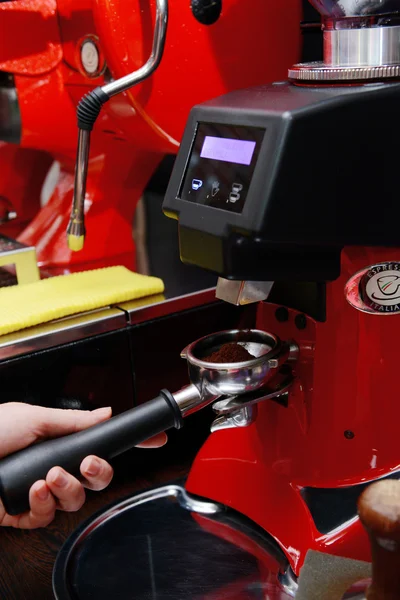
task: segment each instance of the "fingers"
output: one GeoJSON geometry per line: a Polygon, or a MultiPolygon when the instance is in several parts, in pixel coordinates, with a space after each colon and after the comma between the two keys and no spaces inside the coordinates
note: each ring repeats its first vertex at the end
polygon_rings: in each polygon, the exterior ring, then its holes
{"type": "Polygon", "coordinates": [[[78,511],[83,505],[85,501],[85,492],[81,483],[74,477],[60,467],[53,467],[48,473],[46,479],[47,486],[57,501],[58,507],[62,510],[68,512],[78,511]]]}
{"type": "Polygon", "coordinates": [[[29,499],[31,508],[30,512],[24,514],[19,517],[18,527],[26,529],[32,529],[40,527],[46,527],[54,519],[56,508],[56,502],[44,480],[35,482],[30,490],[29,499]]]}
{"type": "Polygon", "coordinates": [[[30,408],[34,409],[31,416],[31,427],[35,429],[37,434],[37,438],[53,438],[83,430],[106,420],[110,418],[112,413],[111,407],[102,408],[92,411],[53,409],[37,406],[30,408]]]}
{"type": "Polygon", "coordinates": [[[21,515],[15,516],[7,515],[0,501],[0,525],[25,529],[33,529],[48,526],[54,518],[57,508],[66,512],[74,512],[80,510],[85,501],[85,495],[84,486],[94,490],[101,490],[108,486],[113,476],[113,469],[108,463],[94,456],[89,456],[82,462],[81,470],[86,480],[83,484],[60,467],[55,467],[50,470],[45,480],[35,482],[31,488],[29,496],[31,510],[21,515]]]}
{"type": "Polygon", "coordinates": [[[84,487],[97,491],[103,490],[105,488],[110,484],[114,473],[112,467],[105,461],[95,456],[88,456],[82,461],[80,469],[81,473],[85,479],[83,483],[84,487]]]}
{"type": "Polygon", "coordinates": [[[164,446],[167,442],[168,439],[166,434],[165,433],[161,433],[140,444],[137,445],[138,448],[156,448],[164,446]]]}
{"type": "Polygon", "coordinates": [[[21,515],[13,516],[6,514],[3,506],[0,507],[0,522],[2,526],[14,527],[24,529],[33,529],[48,526],[54,518],[56,509],[56,502],[49,489],[45,481],[41,480],[36,482],[32,486],[29,494],[29,498],[31,510],[21,515]]]}
{"type": "Polygon", "coordinates": [[[21,515],[13,516],[8,515],[0,500],[0,525],[25,529],[33,529],[48,526],[54,518],[57,508],[66,512],[74,512],[80,510],[85,501],[85,494],[84,487],[94,490],[101,490],[107,487],[113,478],[113,469],[106,461],[94,456],[88,456],[81,463],[81,473],[86,478],[82,484],[77,479],[60,467],[54,467],[49,471],[45,480],[35,482],[30,489],[29,498],[31,510],[21,515]]]}
{"type": "MultiPolygon", "coordinates": [[[[105,461],[95,456],[88,456],[81,463],[80,471],[84,478],[83,484],[60,467],[55,467],[50,470],[45,480],[37,481],[31,487],[29,497],[31,510],[21,515],[13,516],[8,515],[0,500],[0,525],[25,529],[33,529],[48,526],[54,518],[57,509],[69,512],[78,511],[83,505],[85,501],[85,494],[84,487],[97,491],[104,490],[110,483],[113,476],[113,468],[105,461]]],[[[167,441],[166,433],[162,433],[144,442],[140,447],[147,448],[155,448],[164,445],[167,441]]]]}

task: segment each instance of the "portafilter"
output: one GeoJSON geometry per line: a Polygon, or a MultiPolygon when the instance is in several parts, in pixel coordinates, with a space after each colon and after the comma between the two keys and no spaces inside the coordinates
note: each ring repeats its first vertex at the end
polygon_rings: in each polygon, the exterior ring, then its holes
{"type": "Polygon", "coordinates": [[[175,393],[164,390],[154,399],[83,431],[39,443],[10,455],[0,461],[0,497],[7,512],[13,516],[29,510],[29,489],[35,481],[45,479],[48,472],[53,466],[59,466],[76,476],[80,476],[80,464],[85,457],[94,454],[106,460],[110,460],[157,434],[172,428],[180,429],[183,425],[183,418],[201,409],[220,397],[241,394],[257,390],[266,384],[283,364],[297,356],[297,346],[282,341],[272,334],[256,330],[229,330],[206,336],[189,345],[181,354],[187,361],[191,384],[175,393]],[[206,360],[211,354],[230,341],[243,346],[254,358],[243,362],[231,363],[214,363],[206,360]]]}

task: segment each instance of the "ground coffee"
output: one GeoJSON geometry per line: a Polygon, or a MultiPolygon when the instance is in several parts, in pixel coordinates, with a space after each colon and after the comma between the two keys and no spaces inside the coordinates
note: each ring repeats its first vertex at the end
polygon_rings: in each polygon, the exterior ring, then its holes
{"type": "Polygon", "coordinates": [[[220,349],[209,356],[204,358],[204,360],[209,362],[216,363],[220,363],[239,362],[251,360],[251,359],[256,358],[251,354],[242,346],[238,344],[234,343],[227,343],[222,345],[220,349]]]}

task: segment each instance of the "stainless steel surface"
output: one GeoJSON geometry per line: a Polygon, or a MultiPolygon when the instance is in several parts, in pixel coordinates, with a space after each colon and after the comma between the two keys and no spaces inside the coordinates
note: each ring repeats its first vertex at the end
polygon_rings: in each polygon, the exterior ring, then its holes
{"type": "Polygon", "coordinates": [[[400,0],[310,0],[316,9],[321,13],[324,45],[322,62],[298,64],[289,69],[289,79],[294,81],[315,82],[339,82],[396,79],[400,77],[400,28],[399,24],[400,8],[400,0]]]}
{"type": "Polygon", "coordinates": [[[217,283],[216,294],[216,298],[235,305],[246,305],[266,300],[270,293],[274,282],[261,282],[229,280],[223,278],[219,278],[217,283]]]}
{"type": "Polygon", "coordinates": [[[188,494],[185,489],[179,486],[174,486],[170,485],[165,488],[168,493],[169,497],[173,496],[182,508],[191,512],[207,516],[215,515],[221,512],[221,506],[213,502],[195,498],[188,494]]]}
{"type": "Polygon", "coordinates": [[[111,97],[126,90],[148,78],[157,68],[161,61],[163,55],[167,30],[168,16],[168,0],[156,0],[156,15],[153,42],[151,54],[147,62],[140,69],[117,80],[111,82],[102,87],[102,91],[111,97]]]}
{"type": "MultiPolygon", "coordinates": [[[[273,386],[272,390],[267,383],[255,397],[251,394],[250,398],[245,395],[236,396],[223,399],[218,401],[213,405],[213,409],[217,414],[226,415],[244,408],[254,406],[263,401],[276,399],[287,395],[294,381],[294,377],[290,372],[285,376],[284,376],[277,386],[273,386]]],[[[270,382],[272,384],[274,380],[270,382]]]]}
{"type": "Polygon", "coordinates": [[[298,586],[297,579],[295,575],[290,566],[286,570],[279,573],[278,578],[279,583],[282,588],[287,594],[290,597],[295,597],[297,590],[298,586]]]}
{"type": "Polygon", "coordinates": [[[98,525],[103,525],[109,520],[126,511],[146,503],[156,501],[164,498],[177,502],[183,509],[203,515],[214,515],[221,512],[221,508],[218,504],[193,498],[181,486],[173,485],[166,485],[166,486],[152,490],[147,491],[124,500],[115,505],[92,521],[81,533],[79,537],[80,543],[98,525]]]}
{"type": "Polygon", "coordinates": [[[29,252],[36,249],[32,246],[27,246],[17,241],[6,236],[0,234],[0,254],[4,257],[11,256],[22,253],[29,252]]]}
{"type": "Polygon", "coordinates": [[[190,380],[200,391],[202,399],[213,399],[225,395],[229,396],[251,392],[260,388],[266,384],[276,372],[277,368],[286,362],[289,356],[289,348],[275,336],[266,332],[255,330],[229,330],[208,335],[194,342],[182,351],[181,356],[187,360],[190,380]],[[238,343],[248,350],[255,358],[247,361],[231,363],[212,363],[204,359],[224,344],[233,342],[238,343]]]}
{"type": "Polygon", "coordinates": [[[222,430],[231,429],[239,427],[246,427],[250,425],[255,422],[257,415],[257,406],[246,406],[228,415],[222,415],[213,421],[209,430],[213,433],[217,431],[222,430]]]}
{"type": "Polygon", "coordinates": [[[378,15],[383,15],[389,13],[396,13],[400,12],[400,4],[399,0],[309,0],[310,2],[321,15],[325,17],[337,18],[350,17],[364,17],[378,15]]]}
{"type": "Polygon", "coordinates": [[[77,341],[97,335],[120,329],[126,326],[126,318],[123,312],[115,308],[106,308],[62,319],[7,335],[0,336],[0,360],[10,359],[25,354],[39,351],[77,341]]]}
{"type": "MultiPolygon", "coordinates": [[[[185,387],[173,395],[184,417],[197,412],[222,396],[229,396],[243,394],[256,391],[267,384],[291,355],[289,344],[282,343],[279,339],[271,334],[256,330],[229,330],[208,335],[192,343],[181,352],[181,356],[187,361],[191,385],[185,387]],[[233,363],[214,363],[203,360],[227,342],[235,342],[246,348],[255,358],[251,360],[233,363]]],[[[236,414],[236,427],[241,422],[245,425],[250,424],[250,416],[255,417],[255,413],[240,413],[241,409],[246,408],[246,403],[236,399],[236,405],[232,404],[231,409],[225,413],[236,414]]],[[[222,428],[224,420],[217,422],[213,427],[222,428]]],[[[277,395],[282,395],[285,390],[280,388],[277,395]]],[[[258,403],[247,401],[248,405],[258,403]]]]}
{"type": "Polygon", "coordinates": [[[168,293],[165,294],[119,304],[118,306],[127,313],[128,322],[131,324],[136,324],[147,320],[161,317],[207,304],[211,304],[217,302],[215,295],[215,287],[210,289],[202,290],[188,294],[180,295],[172,298],[168,298],[168,293]]]}
{"type": "Polygon", "coordinates": [[[207,398],[203,403],[200,391],[196,386],[192,384],[183,388],[177,392],[173,393],[173,396],[181,412],[183,417],[188,416],[193,413],[196,412],[211,402],[207,398]]]}
{"type": "Polygon", "coordinates": [[[290,68],[288,72],[288,77],[293,81],[316,82],[342,82],[361,81],[363,82],[379,80],[391,80],[400,78],[400,65],[373,67],[330,67],[318,61],[313,63],[301,63],[290,68]]]}
{"type": "Polygon", "coordinates": [[[288,342],[289,350],[288,362],[294,362],[298,359],[300,351],[298,344],[294,341],[292,340],[288,342]]]}
{"type": "Polygon", "coordinates": [[[346,29],[325,29],[323,37],[324,39],[324,62],[327,66],[354,67],[366,67],[387,66],[400,64],[400,26],[393,26],[391,27],[369,27],[346,29]]]}
{"type": "Polygon", "coordinates": [[[84,523],[69,539],[59,553],[53,572],[53,589],[56,600],[88,600],[92,598],[103,600],[113,597],[122,600],[132,599],[132,589],[136,600],[184,600],[198,599],[231,600],[236,597],[245,600],[265,600],[272,597],[276,600],[289,600],[292,596],[286,593],[277,579],[280,566],[286,563],[283,554],[271,538],[225,507],[203,499],[194,498],[180,486],[170,485],[137,495],[106,509],[100,514],[84,523]]]}
{"type": "Polygon", "coordinates": [[[82,249],[84,242],[85,231],[84,218],[84,206],[86,191],[86,183],[88,167],[88,162],[90,146],[90,131],[80,129],[78,138],[77,161],[76,159],[75,178],[73,200],[71,215],[67,230],[68,238],[68,245],[71,250],[78,251],[82,249]]]}

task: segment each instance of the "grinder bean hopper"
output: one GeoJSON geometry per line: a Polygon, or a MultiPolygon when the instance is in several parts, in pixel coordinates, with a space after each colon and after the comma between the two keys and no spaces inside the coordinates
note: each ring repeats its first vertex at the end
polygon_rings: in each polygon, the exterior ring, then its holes
{"type": "Polygon", "coordinates": [[[371,560],[369,545],[357,513],[357,498],[372,481],[400,478],[398,436],[400,409],[397,397],[398,341],[400,334],[400,265],[398,179],[398,154],[394,149],[400,137],[400,1],[313,1],[321,13],[324,33],[324,62],[291,66],[288,80],[230,93],[195,107],[190,114],[164,202],[164,213],[178,221],[181,260],[218,274],[217,298],[236,304],[257,303],[256,329],[270,340],[295,340],[286,358],[297,357],[289,373],[267,353],[264,362],[281,378],[275,386],[261,376],[256,390],[241,389],[243,371],[228,374],[228,388],[217,386],[227,382],[218,370],[211,378],[208,365],[188,347],[187,356],[194,388],[163,397],[172,422],[179,423],[183,407],[201,403],[204,390],[218,414],[211,434],[196,458],[184,487],[172,485],[131,498],[100,513],[74,533],[60,554],[54,573],[54,591],[57,599],[118,598],[153,598],[272,598],[282,600],[296,595],[308,551],[358,562],[371,560]]]}

